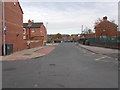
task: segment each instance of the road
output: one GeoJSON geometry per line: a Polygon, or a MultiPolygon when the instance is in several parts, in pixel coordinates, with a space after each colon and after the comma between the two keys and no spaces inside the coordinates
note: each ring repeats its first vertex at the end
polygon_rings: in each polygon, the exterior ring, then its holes
{"type": "Polygon", "coordinates": [[[50,53],[47,55],[43,57],[27,60],[22,60],[6,62],[3,62],[3,88],[117,88],[118,86],[118,68],[117,61],[113,58],[112,58],[98,54],[88,51],[85,49],[78,47],[73,43],[61,43],[50,53]]]}

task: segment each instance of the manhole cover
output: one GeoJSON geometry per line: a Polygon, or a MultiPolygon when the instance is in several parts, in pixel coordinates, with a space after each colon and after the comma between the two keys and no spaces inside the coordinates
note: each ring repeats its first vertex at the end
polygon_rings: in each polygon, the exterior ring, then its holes
{"type": "Polygon", "coordinates": [[[7,68],[3,69],[3,71],[12,71],[17,69],[15,68],[7,68]]]}
{"type": "Polygon", "coordinates": [[[30,54],[23,54],[26,55],[32,55],[30,54]]]}
{"type": "Polygon", "coordinates": [[[57,64],[48,64],[51,66],[55,66],[57,64]]]}

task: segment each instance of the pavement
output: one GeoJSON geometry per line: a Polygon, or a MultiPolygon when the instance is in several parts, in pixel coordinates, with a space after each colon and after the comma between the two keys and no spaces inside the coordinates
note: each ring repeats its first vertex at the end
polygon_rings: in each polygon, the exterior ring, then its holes
{"type": "Polygon", "coordinates": [[[56,46],[57,45],[59,44],[57,43],[51,43],[53,44],[48,44],[45,46],[39,47],[28,49],[27,49],[13,53],[13,54],[5,56],[1,56],[0,59],[0,60],[4,61],[8,61],[19,60],[24,60],[28,59],[37,58],[45,55],[51,52],[56,46]]]}
{"type": "Polygon", "coordinates": [[[104,55],[98,54],[92,54],[94,53],[83,48],[77,46],[73,43],[61,43],[50,53],[49,54],[42,57],[26,60],[17,60],[10,62],[2,62],[2,87],[5,88],[104,88],[118,88],[118,66],[117,61],[116,61],[112,58],[104,57],[104,55]]]}
{"type": "Polygon", "coordinates": [[[78,46],[88,50],[94,53],[99,54],[106,55],[110,57],[116,58],[120,58],[117,56],[120,56],[119,54],[120,54],[118,49],[113,49],[100,47],[93,46],[89,46],[80,44],[77,44],[78,46]]]}

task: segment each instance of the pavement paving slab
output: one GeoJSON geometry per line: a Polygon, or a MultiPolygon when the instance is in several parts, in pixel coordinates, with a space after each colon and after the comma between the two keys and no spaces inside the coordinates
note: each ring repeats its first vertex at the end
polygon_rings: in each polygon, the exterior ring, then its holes
{"type": "Polygon", "coordinates": [[[119,50],[117,49],[103,48],[103,47],[89,46],[80,44],[77,46],[79,46],[92,52],[97,54],[101,54],[109,56],[114,58],[118,58],[119,54],[119,50]]]}
{"type": "Polygon", "coordinates": [[[50,44],[42,47],[38,47],[24,50],[16,52],[10,55],[5,56],[1,56],[0,59],[0,61],[8,61],[19,60],[23,60],[30,59],[43,56],[51,52],[58,44],[58,43],[54,44],[50,44]]]}

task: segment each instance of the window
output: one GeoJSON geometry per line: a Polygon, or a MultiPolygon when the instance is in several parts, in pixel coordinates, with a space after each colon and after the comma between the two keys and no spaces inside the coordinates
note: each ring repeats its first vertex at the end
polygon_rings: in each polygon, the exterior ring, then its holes
{"type": "Polygon", "coordinates": [[[26,36],[23,36],[23,39],[26,39],[26,36]]]}
{"type": "Polygon", "coordinates": [[[16,6],[16,2],[14,2],[14,6],[16,6]]]}
{"type": "Polygon", "coordinates": [[[33,29],[30,31],[33,33],[36,31],[33,29]]]}

